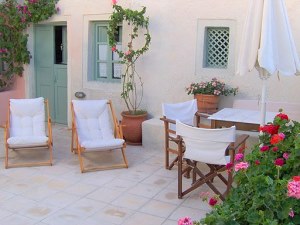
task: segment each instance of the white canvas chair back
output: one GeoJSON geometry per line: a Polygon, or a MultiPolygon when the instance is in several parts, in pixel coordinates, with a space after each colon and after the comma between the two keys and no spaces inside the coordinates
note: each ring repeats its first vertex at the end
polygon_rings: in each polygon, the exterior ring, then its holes
{"type": "Polygon", "coordinates": [[[8,140],[8,144],[14,146],[27,146],[25,145],[32,146],[37,145],[46,144],[47,140],[45,129],[45,109],[44,98],[40,97],[41,98],[27,99],[10,99],[10,136],[8,140]]]}
{"type": "Polygon", "coordinates": [[[77,132],[78,134],[79,144],[83,147],[87,149],[98,149],[105,148],[116,145],[116,146],[120,146],[124,143],[124,139],[115,139],[114,135],[114,131],[112,127],[112,120],[109,111],[109,106],[107,100],[72,100],[76,121],[77,132]]]}
{"type": "MultiPolygon", "coordinates": [[[[195,114],[197,111],[197,103],[196,99],[194,99],[189,101],[178,103],[163,103],[162,106],[162,114],[167,118],[173,120],[179,120],[186,124],[190,125],[194,125],[194,118],[195,114]]],[[[174,124],[170,124],[170,129],[175,130],[176,130],[176,126],[174,124]]]]}
{"type": "Polygon", "coordinates": [[[182,121],[176,120],[176,134],[181,136],[184,142],[186,147],[185,149],[184,158],[192,159],[193,160],[210,164],[222,165],[226,165],[228,163],[225,157],[225,151],[231,142],[235,142],[235,134],[236,128],[233,126],[229,128],[215,129],[208,129],[202,128],[192,127],[181,122],[182,121]]]}

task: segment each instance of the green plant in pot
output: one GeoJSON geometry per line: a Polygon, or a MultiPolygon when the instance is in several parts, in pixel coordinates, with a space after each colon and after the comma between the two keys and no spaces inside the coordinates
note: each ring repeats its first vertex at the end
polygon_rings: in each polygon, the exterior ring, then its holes
{"type": "Polygon", "coordinates": [[[136,61],[149,49],[151,38],[148,27],[149,23],[149,18],[145,16],[146,11],[146,7],[143,7],[141,11],[121,8],[123,7],[114,3],[113,8],[113,12],[110,18],[108,29],[108,33],[109,43],[112,49],[112,51],[118,54],[120,61],[124,66],[123,70],[124,72],[121,77],[122,79],[122,88],[121,97],[124,101],[128,111],[122,112],[123,119],[122,120],[124,136],[128,144],[141,144],[142,139],[141,132],[142,134],[141,124],[147,117],[147,111],[139,109],[143,96],[143,84],[141,76],[137,73],[135,65],[136,61]],[[126,33],[128,41],[123,50],[117,48],[117,42],[116,37],[119,31],[119,26],[123,23],[127,25],[126,33]],[[133,119],[139,124],[127,124],[128,120],[130,120],[133,119]],[[135,43],[139,37],[143,43],[144,40],[143,46],[135,43]],[[135,46],[140,46],[139,49],[135,46]]]}

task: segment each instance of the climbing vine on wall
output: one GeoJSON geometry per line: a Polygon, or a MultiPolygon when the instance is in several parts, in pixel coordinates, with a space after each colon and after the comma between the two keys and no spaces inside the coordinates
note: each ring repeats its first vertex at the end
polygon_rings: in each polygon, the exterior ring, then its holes
{"type": "Polygon", "coordinates": [[[0,89],[4,89],[12,84],[14,76],[17,75],[22,76],[24,70],[23,65],[30,63],[30,53],[27,48],[28,33],[25,32],[28,26],[32,23],[37,23],[49,18],[59,10],[56,6],[57,0],[25,0],[24,4],[20,4],[15,0],[6,0],[0,3],[0,64],[1,62],[4,68],[0,72],[0,89]]]}

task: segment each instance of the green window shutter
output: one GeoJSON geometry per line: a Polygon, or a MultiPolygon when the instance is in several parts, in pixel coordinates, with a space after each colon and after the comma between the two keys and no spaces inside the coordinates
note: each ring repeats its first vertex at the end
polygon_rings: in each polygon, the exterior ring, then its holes
{"type": "MultiPolygon", "coordinates": [[[[103,22],[94,22],[94,43],[93,47],[94,53],[94,80],[106,82],[120,82],[121,76],[121,71],[122,71],[118,56],[116,53],[112,52],[108,42],[107,29],[108,24],[103,22]]],[[[121,42],[122,32],[120,27],[118,36],[115,38],[118,38],[118,43],[116,47],[121,49],[121,42]]]]}
{"type": "Polygon", "coordinates": [[[226,69],[228,65],[229,45],[229,27],[206,27],[205,34],[204,63],[204,67],[209,68],[218,68],[222,69],[222,68],[226,69]]]}

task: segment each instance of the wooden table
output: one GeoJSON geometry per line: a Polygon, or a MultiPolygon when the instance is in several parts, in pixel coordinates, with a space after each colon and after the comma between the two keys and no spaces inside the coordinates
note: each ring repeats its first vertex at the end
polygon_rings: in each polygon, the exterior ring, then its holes
{"type": "MultiPolygon", "coordinates": [[[[252,131],[257,131],[259,130],[260,122],[260,111],[231,108],[225,108],[213,114],[206,119],[211,119],[211,128],[215,128],[228,127],[235,125],[237,130],[252,131]]],[[[266,123],[271,122],[272,122],[274,118],[277,114],[277,112],[266,112],[266,123]]]]}

